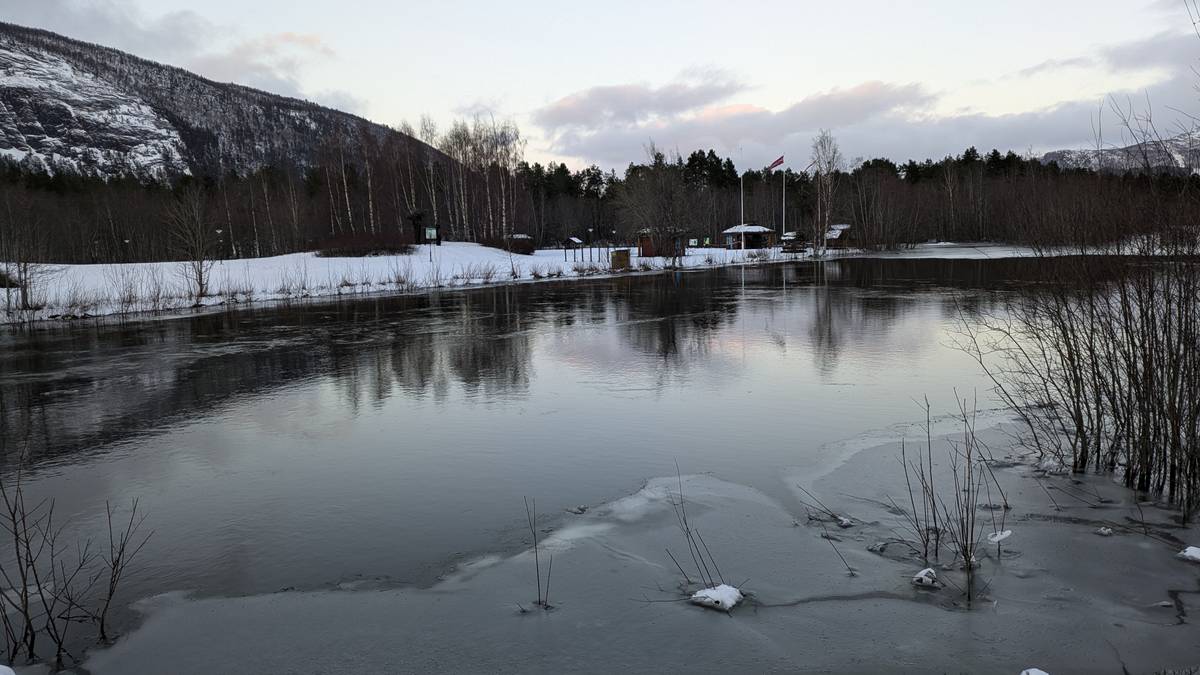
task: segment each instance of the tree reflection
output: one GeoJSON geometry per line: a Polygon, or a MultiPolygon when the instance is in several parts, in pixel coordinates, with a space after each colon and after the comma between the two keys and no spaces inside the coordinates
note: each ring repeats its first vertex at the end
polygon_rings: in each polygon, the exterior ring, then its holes
{"type": "Polygon", "coordinates": [[[352,415],[383,406],[397,396],[443,403],[460,393],[468,401],[529,396],[540,354],[569,352],[574,364],[620,370],[627,380],[644,376],[657,388],[670,373],[705,368],[724,377],[734,349],[743,355],[749,344],[759,344],[792,358],[792,350],[811,360],[822,375],[834,374],[847,353],[873,349],[872,341],[886,342],[897,324],[921,310],[943,315],[959,302],[983,303],[1014,280],[1037,280],[1037,265],[1028,261],[839,260],[835,261],[632,276],[605,280],[519,285],[430,295],[352,299],[336,303],[252,309],[185,319],[0,334],[0,450],[9,461],[27,450],[33,459],[101,449],[121,440],[232,409],[252,409],[258,399],[295,384],[329,383],[342,410],[352,415]]]}

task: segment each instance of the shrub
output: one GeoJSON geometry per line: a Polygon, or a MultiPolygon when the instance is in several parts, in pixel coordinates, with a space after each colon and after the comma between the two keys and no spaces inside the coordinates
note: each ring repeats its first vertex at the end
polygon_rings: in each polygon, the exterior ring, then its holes
{"type": "Polygon", "coordinates": [[[11,278],[4,270],[0,270],[0,288],[18,288],[18,285],[15,279],[11,278]]]}
{"type": "Polygon", "coordinates": [[[525,255],[532,255],[536,249],[533,239],[518,239],[492,238],[481,241],[481,243],[486,246],[503,250],[516,254],[525,255]]]}
{"type": "Polygon", "coordinates": [[[398,233],[384,233],[353,233],[337,235],[323,240],[316,245],[316,254],[320,257],[361,257],[383,255],[406,255],[412,253],[413,247],[408,238],[398,233]]]}

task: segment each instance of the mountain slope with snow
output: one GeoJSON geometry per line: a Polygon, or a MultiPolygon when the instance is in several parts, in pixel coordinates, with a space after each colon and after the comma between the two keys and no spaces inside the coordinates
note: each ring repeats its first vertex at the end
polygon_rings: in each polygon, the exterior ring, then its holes
{"type": "Polygon", "coordinates": [[[61,57],[0,37],[0,153],[34,170],[46,171],[71,170],[87,175],[127,173],[146,174],[154,177],[189,172],[185,157],[187,150],[177,128],[138,97],[122,91],[111,82],[79,69],[61,57]]]}
{"type": "Polygon", "coordinates": [[[1060,150],[1047,153],[1042,158],[1043,163],[1056,162],[1060,167],[1068,169],[1082,168],[1123,173],[1127,171],[1142,172],[1148,165],[1154,172],[1162,171],[1185,174],[1200,172],[1200,132],[1187,132],[1168,138],[1143,144],[1104,148],[1098,152],[1094,149],[1084,150],[1060,150]]]}
{"type": "Polygon", "coordinates": [[[47,31],[0,23],[0,155],[19,161],[32,170],[77,171],[88,175],[160,177],[184,173],[211,174],[232,171],[244,174],[269,165],[304,167],[314,165],[321,150],[336,141],[347,155],[353,155],[365,142],[376,143],[394,139],[429,147],[398,132],[347,113],[238,85],[211,81],[182,69],[159,64],[110,48],[73,40],[47,31]]]}

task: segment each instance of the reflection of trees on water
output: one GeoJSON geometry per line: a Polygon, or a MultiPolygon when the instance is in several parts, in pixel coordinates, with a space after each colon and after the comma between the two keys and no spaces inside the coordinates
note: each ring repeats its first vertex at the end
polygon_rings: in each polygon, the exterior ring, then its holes
{"type": "Polygon", "coordinates": [[[709,354],[714,334],[723,326],[731,325],[736,317],[738,299],[716,274],[673,273],[653,276],[650,280],[629,279],[615,301],[621,305],[621,312],[627,318],[620,328],[623,338],[639,352],[656,357],[663,362],[677,366],[691,359],[702,358],[709,354]]]}
{"type": "Polygon", "coordinates": [[[324,356],[307,350],[275,347],[268,342],[253,341],[243,346],[235,323],[219,342],[219,316],[209,316],[200,321],[181,321],[27,336],[18,349],[0,354],[0,369],[6,376],[0,380],[0,457],[10,460],[26,452],[33,458],[112,443],[197,413],[219,407],[271,384],[295,380],[322,369],[324,356]]]}
{"type": "Polygon", "coordinates": [[[447,294],[436,297],[421,313],[420,320],[375,327],[375,338],[365,345],[354,345],[336,358],[332,375],[348,406],[356,412],[364,399],[378,406],[398,388],[410,396],[445,400],[456,383],[470,396],[501,396],[519,394],[528,389],[531,373],[530,330],[543,320],[542,312],[526,310],[522,292],[513,286],[463,294],[447,294]]]}
{"type": "Polygon", "coordinates": [[[1043,273],[1034,262],[1025,259],[973,260],[841,259],[810,264],[800,278],[812,306],[806,314],[813,318],[807,332],[816,368],[825,375],[834,372],[843,353],[852,347],[890,334],[898,323],[935,301],[938,312],[932,319],[956,319],[961,307],[978,307],[996,304],[996,293],[1006,289],[1011,280],[1037,279],[1043,273]]]}
{"type": "MultiPolygon", "coordinates": [[[[534,284],[431,295],[351,300],[336,304],[267,308],[167,321],[0,336],[0,449],[7,457],[28,446],[35,456],[76,452],[193,419],[313,378],[327,379],[348,411],[380,406],[396,395],[444,401],[459,387],[469,399],[527,395],[532,381],[535,337],[567,330],[558,337],[577,341],[593,325],[613,336],[611,359],[649,358],[661,373],[687,367],[715,367],[721,340],[758,339],[775,322],[801,321],[810,351],[824,372],[831,372],[854,344],[885,334],[918,304],[928,305],[929,288],[988,290],[1003,287],[997,278],[1029,278],[1035,271],[1028,261],[934,261],[840,260],[817,265],[808,263],[641,276],[563,284],[534,284]]],[[[948,292],[942,312],[951,312],[955,299],[948,292]]],[[[957,294],[969,300],[987,295],[957,294]]]]}

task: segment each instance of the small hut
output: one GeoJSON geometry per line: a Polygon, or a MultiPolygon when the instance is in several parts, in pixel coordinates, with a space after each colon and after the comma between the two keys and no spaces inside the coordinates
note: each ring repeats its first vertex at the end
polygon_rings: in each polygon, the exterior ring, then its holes
{"type": "Polygon", "coordinates": [[[643,257],[681,257],[687,255],[688,237],[687,232],[680,228],[667,228],[646,228],[638,232],[638,256],[643,257]]]}
{"type": "Polygon", "coordinates": [[[835,224],[830,226],[829,230],[825,234],[823,246],[827,249],[843,249],[851,247],[851,237],[850,232],[851,226],[848,224],[835,224]]]}
{"type": "Polygon", "coordinates": [[[774,232],[769,228],[754,224],[741,224],[729,228],[723,231],[726,248],[733,249],[759,249],[774,246],[774,232]]]}

